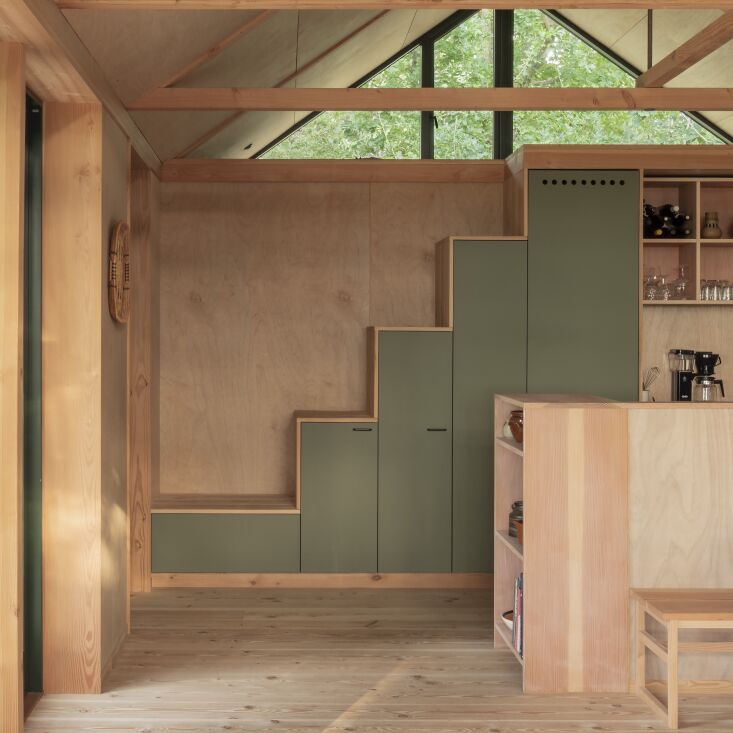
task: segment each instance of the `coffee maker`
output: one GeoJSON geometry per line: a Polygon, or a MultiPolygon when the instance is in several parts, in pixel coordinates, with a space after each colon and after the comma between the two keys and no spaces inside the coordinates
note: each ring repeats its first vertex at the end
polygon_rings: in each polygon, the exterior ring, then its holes
{"type": "Polygon", "coordinates": [[[709,402],[720,401],[725,396],[723,380],[715,378],[715,367],[721,364],[721,357],[717,354],[710,352],[696,352],[694,357],[696,370],[696,374],[693,385],[693,400],[697,402],[709,402]]]}
{"type": "Polygon", "coordinates": [[[671,397],[672,401],[679,401],[688,402],[692,400],[693,388],[693,381],[695,377],[695,363],[696,351],[689,349],[671,349],[668,356],[670,370],[672,373],[672,390],[671,397]]]}

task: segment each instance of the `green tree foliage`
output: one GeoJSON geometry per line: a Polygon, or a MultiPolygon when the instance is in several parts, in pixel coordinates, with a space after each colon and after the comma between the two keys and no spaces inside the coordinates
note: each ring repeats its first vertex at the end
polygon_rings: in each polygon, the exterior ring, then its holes
{"type": "MultiPolygon", "coordinates": [[[[713,144],[721,141],[681,112],[591,112],[553,111],[549,112],[516,112],[514,116],[514,147],[535,143],[568,144],[713,144]]],[[[633,87],[633,78],[540,11],[515,11],[515,87],[633,87]]],[[[319,115],[266,154],[263,158],[350,158],[373,157],[391,159],[420,157],[420,114],[397,112],[329,112],[319,115]]],[[[441,87],[473,87],[490,86],[493,78],[493,11],[480,11],[435,43],[435,85],[441,87]]],[[[435,157],[442,159],[479,159],[492,157],[493,117],[491,112],[436,112],[435,157]]],[[[414,49],[366,83],[365,87],[418,87],[420,83],[420,49],[414,49]]]]}

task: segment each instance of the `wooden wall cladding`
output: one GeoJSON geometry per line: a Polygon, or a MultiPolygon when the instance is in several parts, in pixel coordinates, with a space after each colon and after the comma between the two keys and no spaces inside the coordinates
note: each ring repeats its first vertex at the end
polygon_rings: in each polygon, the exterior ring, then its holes
{"type": "Polygon", "coordinates": [[[291,494],[295,485],[292,412],[296,409],[356,410],[365,408],[367,325],[431,326],[434,322],[435,243],[449,234],[501,235],[503,184],[390,184],[347,183],[172,184],[162,185],[161,242],[161,324],[160,493],[291,494]]]}
{"type": "MultiPolygon", "coordinates": [[[[729,409],[658,409],[629,410],[630,450],[629,499],[630,503],[630,586],[648,588],[733,587],[733,493],[733,457],[729,448],[733,443],[733,412],[729,409]]],[[[682,655],[680,662],[680,678],[698,680],[733,679],[733,659],[726,654],[707,655],[682,655]]],[[[720,634],[715,638],[725,640],[726,636],[720,634]]]]}
{"type": "Polygon", "coordinates": [[[101,317],[109,318],[105,300],[103,244],[101,240],[102,194],[102,110],[100,105],[50,103],[44,109],[42,297],[43,501],[43,536],[44,692],[99,692],[101,688],[101,454],[102,426],[101,317]]]}
{"type": "Polygon", "coordinates": [[[23,172],[25,141],[25,92],[24,51],[21,45],[0,43],[0,157],[3,161],[0,167],[0,727],[4,733],[20,733],[23,728],[23,625],[22,524],[23,520],[22,415],[23,271],[23,172]]]}

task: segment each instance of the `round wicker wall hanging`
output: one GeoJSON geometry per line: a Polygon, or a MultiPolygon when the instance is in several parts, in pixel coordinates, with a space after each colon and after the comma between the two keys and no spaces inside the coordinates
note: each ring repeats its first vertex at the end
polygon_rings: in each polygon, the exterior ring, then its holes
{"type": "Polygon", "coordinates": [[[131,277],[129,239],[129,226],[124,222],[118,222],[114,227],[111,237],[109,251],[108,284],[108,296],[110,313],[113,319],[120,323],[126,323],[129,317],[130,309],[131,277]]]}

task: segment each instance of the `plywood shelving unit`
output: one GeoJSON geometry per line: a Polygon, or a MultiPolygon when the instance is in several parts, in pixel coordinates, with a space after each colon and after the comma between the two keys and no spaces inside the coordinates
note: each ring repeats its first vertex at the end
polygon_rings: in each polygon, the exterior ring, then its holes
{"type": "Polygon", "coordinates": [[[733,301],[710,301],[701,299],[700,280],[727,280],[733,283],[733,178],[667,178],[649,177],[644,179],[643,194],[645,202],[658,206],[668,203],[680,205],[682,212],[690,214],[692,234],[685,238],[657,238],[641,240],[643,266],[641,274],[643,294],[643,279],[649,267],[658,267],[662,274],[672,280],[676,279],[680,265],[685,265],[691,285],[690,298],[683,300],[644,300],[642,305],[658,307],[700,305],[712,307],[733,305],[733,301]],[[718,211],[722,239],[706,239],[701,237],[705,214],[709,211],[718,211]]]}
{"type": "Polygon", "coordinates": [[[494,418],[495,438],[494,631],[495,645],[508,647],[523,667],[523,690],[536,693],[623,691],[628,690],[628,526],[627,515],[628,429],[626,409],[600,398],[583,395],[497,395],[494,418]],[[524,572],[523,660],[512,646],[511,634],[500,616],[513,607],[514,579],[524,572]],[[524,441],[522,446],[502,436],[502,427],[514,409],[524,409],[524,441]],[[525,514],[523,544],[508,535],[508,517],[513,501],[523,500],[525,514]]]}

